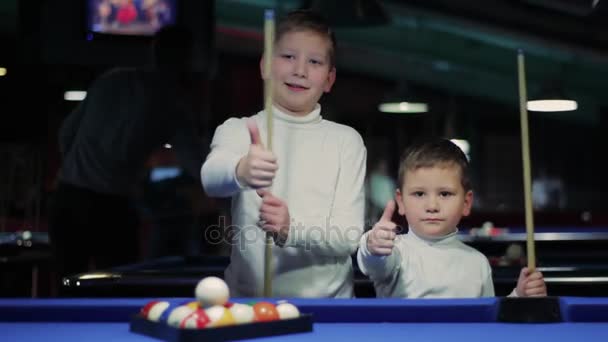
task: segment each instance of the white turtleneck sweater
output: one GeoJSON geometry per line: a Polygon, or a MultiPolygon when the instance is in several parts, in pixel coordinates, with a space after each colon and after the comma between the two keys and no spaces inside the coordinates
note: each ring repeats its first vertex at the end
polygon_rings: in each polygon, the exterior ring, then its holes
{"type": "Polygon", "coordinates": [[[429,239],[417,236],[410,229],[409,233],[397,236],[392,254],[388,256],[374,256],[367,250],[367,238],[368,232],[361,237],[357,258],[358,264],[363,273],[369,276],[373,283],[378,297],[421,298],[466,298],[489,297],[494,296],[491,268],[487,259],[483,254],[460,241],[457,236],[457,231],[446,236],[436,239],[429,239]]]}
{"type": "MultiPolygon", "coordinates": [[[[273,182],[272,193],[287,202],[292,224],[284,247],[273,246],[273,297],[353,297],[353,276],[351,256],[357,249],[364,225],[364,182],[366,162],[366,150],[361,136],[352,128],[322,119],[320,112],[321,108],[318,104],[314,111],[303,117],[294,117],[273,108],[274,121],[273,151],[277,158],[279,169],[273,182]]],[[[232,197],[232,241],[231,262],[224,275],[231,291],[231,297],[260,296],[263,288],[264,246],[264,232],[256,225],[259,220],[259,211],[262,201],[255,191],[242,186],[237,180],[236,167],[240,159],[247,154],[251,142],[246,125],[246,118],[231,118],[217,128],[211,146],[211,151],[201,169],[202,182],[207,195],[217,197],[232,197]]],[[[267,141],[266,114],[262,111],[252,117],[256,120],[263,142],[267,141]]]]}

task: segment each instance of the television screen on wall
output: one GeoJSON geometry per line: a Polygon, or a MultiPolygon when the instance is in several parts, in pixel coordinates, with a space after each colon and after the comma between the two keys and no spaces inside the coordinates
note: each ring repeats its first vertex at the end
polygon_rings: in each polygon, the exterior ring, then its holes
{"type": "Polygon", "coordinates": [[[176,23],[178,13],[177,0],[87,0],[87,27],[89,32],[94,34],[109,35],[138,36],[152,36],[157,31],[164,26],[176,23]]]}

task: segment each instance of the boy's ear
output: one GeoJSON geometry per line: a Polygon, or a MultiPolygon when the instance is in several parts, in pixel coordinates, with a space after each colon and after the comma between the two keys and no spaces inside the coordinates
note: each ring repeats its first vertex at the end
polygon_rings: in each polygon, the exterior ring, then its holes
{"type": "Polygon", "coordinates": [[[323,90],[324,90],[325,93],[329,93],[330,92],[332,87],[335,82],[336,78],[336,68],[334,67],[332,67],[328,74],[328,77],[327,82],[323,90]]]}
{"type": "Polygon", "coordinates": [[[471,210],[474,197],[473,199],[473,193],[470,189],[465,195],[464,201],[464,205],[463,209],[462,216],[466,217],[467,216],[471,213],[471,210]]]}
{"type": "Polygon", "coordinates": [[[405,214],[405,209],[403,203],[403,197],[401,191],[398,189],[396,189],[395,194],[397,204],[398,208],[398,211],[401,216],[404,216],[405,214]]]}

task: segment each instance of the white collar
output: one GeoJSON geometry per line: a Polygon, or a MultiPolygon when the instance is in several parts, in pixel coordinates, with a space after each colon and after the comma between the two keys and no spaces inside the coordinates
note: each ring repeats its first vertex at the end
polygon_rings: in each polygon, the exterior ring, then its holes
{"type": "Polygon", "coordinates": [[[320,114],[321,110],[321,106],[317,103],[314,109],[309,113],[303,116],[296,116],[288,114],[280,110],[280,109],[273,105],[272,110],[273,108],[273,114],[276,119],[287,123],[300,124],[308,124],[320,122],[322,118],[320,114]]]}
{"type": "Polygon", "coordinates": [[[414,239],[429,245],[442,244],[448,244],[452,242],[457,239],[458,231],[459,233],[458,227],[452,232],[443,236],[438,237],[434,237],[422,236],[415,234],[414,230],[409,226],[409,231],[407,235],[414,239]]]}

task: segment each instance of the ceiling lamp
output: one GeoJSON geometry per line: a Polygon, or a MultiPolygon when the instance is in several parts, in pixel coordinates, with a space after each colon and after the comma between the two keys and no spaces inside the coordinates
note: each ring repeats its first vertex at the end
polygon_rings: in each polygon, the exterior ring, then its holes
{"type": "Polygon", "coordinates": [[[401,81],[393,92],[387,95],[384,101],[378,106],[378,111],[386,113],[423,113],[428,112],[429,107],[428,107],[427,103],[419,101],[412,92],[405,81],[401,81]]]}
{"type": "Polygon", "coordinates": [[[573,111],[577,109],[578,105],[576,101],[565,96],[561,88],[553,86],[546,86],[540,89],[539,96],[527,100],[527,108],[529,111],[546,112],[554,112],[573,111]]]}

